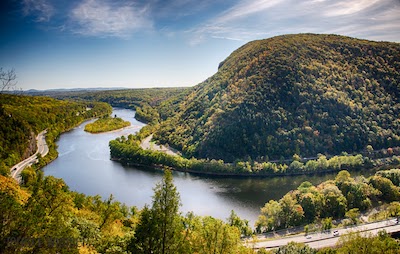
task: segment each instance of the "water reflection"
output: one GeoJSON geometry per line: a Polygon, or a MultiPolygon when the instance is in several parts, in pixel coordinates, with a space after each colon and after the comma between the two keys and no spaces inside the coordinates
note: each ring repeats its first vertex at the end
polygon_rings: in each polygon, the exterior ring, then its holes
{"type": "MultiPolygon", "coordinates": [[[[86,122],[69,132],[61,135],[60,139],[57,141],[59,156],[56,160],[43,169],[46,175],[51,175],[64,179],[71,189],[89,195],[99,194],[105,199],[112,193],[116,199],[129,205],[134,205],[141,208],[146,204],[150,204],[155,184],[161,180],[163,174],[162,170],[136,168],[124,166],[119,163],[109,160],[109,141],[117,137],[137,132],[144,124],[134,120],[134,111],[125,109],[114,109],[113,114],[131,122],[132,127],[121,131],[98,134],[91,134],[83,131],[84,125],[92,121],[86,122]]],[[[218,218],[225,219],[229,216],[231,210],[235,210],[237,214],[243,218],[250,220],[253,225],[259,213],[259,209],[271,199],[279,199],[287,192],[298,187],[302,181],[309,181],[316,185],[325,180],[334,178],[335,174],[320,176],[304,176],[269,178],[237,178],[205,177],[179,172],[173,172],[174,180],[181,197],[182,205],[182,212],[194,211],[197,215],[210,215],[218,218]]]]}

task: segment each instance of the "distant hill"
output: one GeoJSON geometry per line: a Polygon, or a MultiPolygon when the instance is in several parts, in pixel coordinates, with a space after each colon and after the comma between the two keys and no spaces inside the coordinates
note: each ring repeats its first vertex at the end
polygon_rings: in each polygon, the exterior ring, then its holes
{"type": "Polygon", "coordinates": [[[183,87],[167,87],[165,88],[148,88],[126,89],[106,89],[102,90],[102,88],[94,89],[75,89],[67,90],[69,89],[47,90],[35,93],[37,92],[31,91],[30,95],[36,95],[49,96],[58,99],[62,99],[83,101],[97,101],[109,103],[113,107],[131,108],[136,110],[136,118],[141,121],[148,122],[156,121],[159,117],[158,113],[154,108],[160,105],[164,101],[168,100],[171,98],[181,98],[177,96],[186,91],[189,91],[189,88],[183,87]]]}
{"type": "Polygon", "coordinates": [[[101,91],[116,90],[120,90],[127,89],[129,88],[119,87],[97,87],[93,88],[62,88],[48,89],[42,90],[34,89],[30,89],[22,92],[25,94],[32,95],[32,94],[37,95],[46,95],[56,93],[74,92],[78,92],[97,91],[101,91]]]}
{"type": "Polygon", "coordinates": [[[369,41],[334,35],[299,34],[282,36],[250,42],[233,52],[227,59],[220,63],[218,72],[207,80],[195,87],[177,102],[172,100],[162,103],[158,111],[163,122],[155,134],[156,138],[181,150],[188,156],[221,159],[228,161],[239,159],[255,159],[260,160],[286,158],[296,154],[303,156],[315,156],[319,153],[336,154],[343,152],[357,152],[365,149],[368,144],[377,149],[400,145],[400,44],[396,43],[369,41]]]}

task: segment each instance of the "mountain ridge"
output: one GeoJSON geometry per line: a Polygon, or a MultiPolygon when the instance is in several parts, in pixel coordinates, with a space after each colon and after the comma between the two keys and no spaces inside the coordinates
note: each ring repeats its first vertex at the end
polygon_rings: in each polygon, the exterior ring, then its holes
{"type": "MultiPolygon", "coordinates": [[[[258,160],[277,159],[298,154],[305,156],[315,155],[319,153],[336,154],[343,152],[358,152],[370,144],[375,148],[381,148],[400,145],[400,121],[396,118],[400,113],[399,101],[400,87],[398,83],[400,79],[400,44],[388,42],[376,42],[335,35],[298,34],[279,36],[247,43],[233,52],[230,56],[220,63],[217,73],[198,85],[177,105],[173,107],[174,114],[168,113],[155,134],[155,138],[182,150],[188,157],[192,156],[233,161],[237,159],[251,159],[258,160]]],[[[161,106],[160,111],[166,111],[171,105],[167,103],[161,106]]]]}

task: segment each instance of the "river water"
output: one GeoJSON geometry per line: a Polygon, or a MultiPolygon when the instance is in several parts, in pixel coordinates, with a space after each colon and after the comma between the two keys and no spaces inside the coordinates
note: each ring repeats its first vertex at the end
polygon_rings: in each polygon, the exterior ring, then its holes
{"type": "MultiPolygon", "coordinates": [[[[71,189],[89,195],[99,195],[107,199],[111,193],[119,201],[131,206],[141,208],[146,204],[151,205],[154,185],[161,180],[163,174],[162,170],[142,169],[124,166],[117,162],[111,161],[108,146],[109,141],[123,135],[126,136],[139,130],[145,125],[134,118],[135,111],[126,109],[114,109],[112,114],[131,122],[131,128],[113,132],[98,134],[91,134],[84,131],[84,126],[95,120],[87,121],[69,132],[62,134],[57,142],[59,155],[57,159],[42,169],[46,175],[50,175],[64,179],[71,189]]],[[[250,226],[254,225],[261,207],[271,199],[279,199],[290,190],[295,189],[304,181],[311,181],[314,185],[326,180],[335,178],[335,174],[268,178],[235,178],[198,176],[180,172],[173,172],[174,182],[180,194],[182,206],[181,210],[183,214],[191,210],[198,215],[208,215],[225,220],[233,209],[242,218],[250,221],[250,226]]]]}

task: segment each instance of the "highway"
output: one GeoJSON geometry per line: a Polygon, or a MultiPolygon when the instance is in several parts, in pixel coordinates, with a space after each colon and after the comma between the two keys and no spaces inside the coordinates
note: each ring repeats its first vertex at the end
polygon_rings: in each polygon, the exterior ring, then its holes
{"type": "Polygon", "coordinates": [[[19,183],[21,179],[20,174],[25,168],[34,164],[37,162],[37,155],[40,154],[43,158],[49,151],[45,138],[45,134],[48,132],[45,130],[38,134],[36,138],[37,142],[37,150],[34,155],[33,155],[26,159],[15,165],[10,169],[12,178],[16,179],[19,183]]]}
{"type": "Polygon", "coordinates": [[[389,233],[398,232],[400,231],[400,224],[396,224],[396,219],[391,219],[378,222],[370,223],[346,228],[342,228],[332,229],[332,231],[328,233],[310,233],[307,238],[304,234],[300,235],[292,236],[276,238],[265,238],[256,243],[252,243],[248,242],[246,245],[255,249],[262,249],[260,248],[271,249],[278,248],[285,245],[290,242],[295,242],[304,243],[310,246],[310,247],[318,249],[318,248],[331,247],[335,246],[338,241],[340,236],[346,234],[353,232],[359,232],[370,233],[376,235],[379,231],[384,230],[389,233]],[[339,232],[335,235],[333,234],[334,230],[335,231],[339,232]]]}

